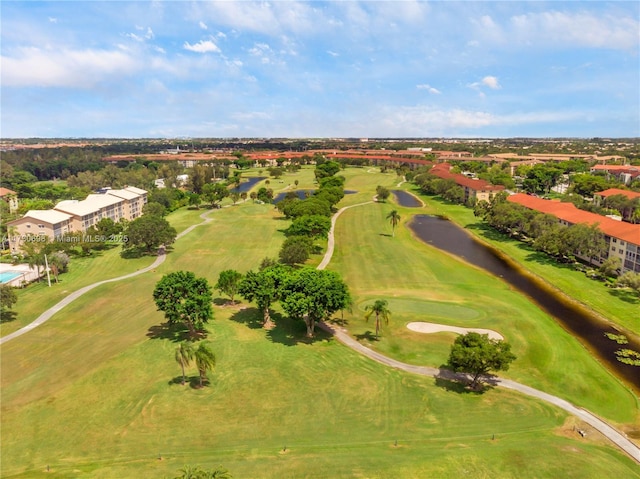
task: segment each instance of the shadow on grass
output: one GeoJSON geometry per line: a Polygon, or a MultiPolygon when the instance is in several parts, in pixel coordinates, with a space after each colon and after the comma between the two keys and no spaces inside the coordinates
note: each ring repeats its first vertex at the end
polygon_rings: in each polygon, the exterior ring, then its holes
{"type": "Polygon", "coordinates": [[[383,233],[379,233],[380,236],[391,237],[393,236],[391,234],[383,233]]]}
{"type": "Polygon", "coordinates": [[[262,328],[263,324],[263,315],[261,311],[257,308],[253,307],[248,307],[250,308],[243,309],[236,312],[230,316],[230,320],[234,321],[238,323],[247,325],[251,329],[258,329],[262,328]]]}
{"type": "Polygon", "coordinates": [[[342,318],[333,318],[325,322],[329,324],[338,326],[343,327],[347,326],[350,322],[346,319],[342,318]]]}
{"type": "MultiPolygon", "coordinates": [[[[186,379],[185,387],[188,386],[192,389],[201,389],[200,383],[200,379],[198,375],[194,376],[187,376],[186,379]]],[[[172,386],[175,385],[182,386],[183,377],[180,375],[175,377],[168,382],[168,385],[172,386]]],[[[210,385],[210,382],[208,378],[204,378],[202,383],[202,387],[206,387],[210,385]]]]}
{"type": "Polygon", "coordinates": [[[446,368],[447,367],[443,365],[439,367],[439,372],[435,379],[434,384],[439,387],[448,391],[455,392],[461,394],[474,394],[478,395],[483,394],[497,385],[497,378],[493,375],[487,375],[482,378],[474,388],[471,387],[471,378],[468,374],[462,373],[456,373],[446,368]]]}
{"type": "Polygon", "coordinates": [[[218,297],[213,299],[213,301],[214,305],[223,307],[226,306],[233,306],[237,304],[239,304],[239,302],[235,300],[233,301],[232,302],[230,298],[218,297]]]}
{"type": "Polygon", "coordinates": [[[607,292],[611,295],[622,301],[632,304],[640,304],[640,298],[637,293],[630,290],[620,289],[611,289],[607,292]]]}
{"type": "Polygon", "coordinates": [[[332,338],[332,335],[319,328],[316,322],[315,335],[310,338],[306,336],[306,324],[301,320],[296,320],[280,314],[274,314],[272,317],[276,326],[267,332],[267,338],[273,342],[287,346],[295,346],[298,344],[312,344],[317,342],[326,341],[332,338]]]}
{"type": "Polygon", "coordinates": [[[166,322],[159,325],[150,326],[146,335],[150,339],[166,339],[175,342],[179,342],[191,339],[188,330],[181,324],[171,324],[166,322]]]}
{"type": "Polygon", "coordinates": [[[354,336],[358,342],[368,341],[373,342],[377,342],[380,340],[378,336],[377,338],[371,331],[366,331],[366,332],[362,334],[358,334],[354,335],[354,336]]]}
{"type": "Polygon", "coordinates": [[[7,323],[13,321],[17,318],[17,312],[11,311],[2,311],[2,313],[0,316],[0,323],[7,323]]]}
{"type": "MultiPolygon", "coordinates": [[[[274,343],[282,344],[286,346],[294,346],[300,343],[305,344],[309,344],[330,339],[332,336],[316,326],[315,331],[315,336],[312,338],[306,338],[306,324],[301,320],[294,320],[277,312],[271,312],[271,318],[274,323],[274,327],[265,331],[265,337],[274,343]]],[[[244,324],[251,329],[259,329],[263,328],[263,313],[257,308],[251,307],[237,312],[232,315],[230,319],[239,323],[244,324]]]]}

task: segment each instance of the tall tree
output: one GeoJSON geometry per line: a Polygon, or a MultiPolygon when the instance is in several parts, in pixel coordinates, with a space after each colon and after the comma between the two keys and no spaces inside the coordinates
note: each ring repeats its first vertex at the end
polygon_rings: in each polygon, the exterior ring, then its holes
{"type": "Polygon", "coordinates": [[[228,196],[229,196],[230,192],[224,184],[220,183],[209,183],[204,186],[202,190],[202,194],[206,200],[210,201],[212,208],[223,199],[228,196]]]}
{"type": "Polygon", "coordinates": [[[231,299],[231,303],[235,303],[234,298],[238,292],[240,283],[244,275],[235,270],[229,269],[220,272],[218,280],[215,287],[220,293],[224,293],[228,295],[231,299]]]}
{"type": "Polygon", "coordinates": [[[123,244],[123,247],[127,249],[137,247],[142,247],[148,253],[155,250],[161,245],[169,245],[175,241],[177,234],[176,230],[164,218],[153,215],[144,215],[130,222],[126,231],[128,242],[123,244]]]}
{"type": "Polygon", "coordinates": [[[281,304],[286,313],[293,318],[304,319],[307,329],[307,337],[313,337],[315,329],[315,323],[346,307],[350,301],[349,289],[337,272],[307,268],[303,268],[288,275],[283,285],[281,297],[281,304]]]}
{"type": "Polygon", "coordinates": [[[185,367],[188,366],[194,357],[194,350],[192,344],[188,342],[182,341],[176,348],[174,357],[177,363],[181,366],[182,372],[182,385],[184,386],[186,382],[185,367]]]}
{"type": "Polygon", "coordinates": [[[199,383],[201,388],[203,387],[203,383],[207,376],[206,374],[208,370],[212,370],[216,364],[216,358],[207,341],[203,341],[199,343],[198,348],[194,352],[194,360],[199,373],[199,383]]]}
{"type": "Polygon", "coordinates": [[[289,265],[301,264],[307,261],[313,247],[313,242],[312,238],[305,236],[289,236],[283,243],[279,255],[279,259],[281,263],[289,265]]]}
{"type": "Polygon", "coordinates": [[[274,324],[270,316],[270,308],[272,304],[280,299],[282,285],[286,277],[290,270],[282,265],[273,264],[260,269],[258,272],[248,271],[240,283],[239,288],[239,293],[248,301],[255,301],[258,307],[263,312],[263,327],[267,329],[273,328],[274,324]]]}
{"type": "Polygon", "coordinates": [[[285,231],[285,236],[306,236],[314,238],[327,238],[329,232],[331,227],[331,218],[321,215],[304,215],[294,219],[291,225],[285,231]]]}
{"type": "MultiPolygon", "coordinates": [[[[14,288],[6,284],[0,284],[0,316],[4,316],[17,302],[18,298],[14,288]]],[[[0,318],[0,319],[4,320],[4,318],[0,318]]]]}
{"type": "Polygon", "coordinates": [[[491,371],[508,370],[510,363],[514,361],[516,357],[511,351],[511,347],[509,343],[500,340],[490,339],[487,334],[481,334],[474,332],[470,332],[465,335],[458,336],[451,348],[450,354],[447,365],[450,369],[456,372],[466,372],[472,374],[473,378],[471,386],[472,388],[477,386],[481,376],[488,374],[491,371]]]}
{"type": "Polygon", "coordinates": [[[165,317],[170,324],[184,323],[188,328],[191,338],[195,338],[197,330],[202,330],[204,326],[213,317],[211,289],[206,279],[196,277],[194,273],[185,271],[177,271],[165,275],[156,285],[153,295],[157,308],[165,313],[165,317]]]}
{"type": "Polygon", "coordinates": [[[378,185],[376,189],[377,199],[381,202],[385,202],[388,198],[389,197],[391,192],[385,187],[380,185],[378,185]]]}
{"type": "Polygon", "coordinates": [[[49,242],[49,237],[42,235],[28,235],[25,240],[24,244],[22,246],[22,251],[27,261],[27,263],[31,269],[36,269],[37,276],[37,280],[40,281],[40,268],[45,266],[45,255],[49,242]]]}
{"type": "Polygon", "coordinates": [[[395,228],[399,223],[401,218],[397,210],[392,210],[386,217],[390,222],[392,226],[392,236],[395,236],[395,228]]]}
{"type": "Polygon", "coordinates": [[[388,302],[385,300],[376,300],[373,305],[367,305],[365,308],[366,313],[365,316],[365,320],[368,321],[371,315],[375,313],[375,335],[377,339],[379,332],[381,320],[385,320],[385,324],[388,324],[391,312],[388,308],[388,302]]]}

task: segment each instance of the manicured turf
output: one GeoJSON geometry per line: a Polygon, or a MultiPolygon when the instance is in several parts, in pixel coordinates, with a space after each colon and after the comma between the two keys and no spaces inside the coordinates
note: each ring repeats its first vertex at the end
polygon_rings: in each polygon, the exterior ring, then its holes
{"type": "MultiPolygon", "coordinates": [[[[511,257],[528,269],[573,298],[587,306],[612,322],[640,336],[640,298],[633,294],[620,289],[607,288],[604,283],[590,279],[585,274],[573,269],[568,265],[560,264],[549,258],[545,254],[535,251],[525,244],[507,237],[486,226],[477,218],[473,214],[471,209],[445,203],[437,197],[423,197],[427,205],[425,209],[427,213],[434,213],[443,214],[484,241],[507,253],[511,257]]],[[[409,191],[415,192],[414,188],[408,187],[409,191]]]]}
{"type": "MultiPolygon", "coordinates": [[[[397,227],[395,239],[388,234],[387,214],[395,205],[371,204],[348,210],[341,216],[336,233],[336,252],[330,267],[342,273],[354,296],[354,312],[345,314],[348,331],[375,349],[403,361],[438,366],[446,362],[453,335],[449,332],[429,335],[408,331],[405,325],[412,321],[429,321],[463,327],[486,328],[498,331],[511,343],[518,359],[504,375],[568,399],[610,419],[621,422],[635,421],[638,412],[637,398],[609,373],[572,337],[553,320],[524,296],[514,291],[505,283],[485,272],[472,267],[415,239],[406,227],[397,227]],[[373,321],[364,322],[364,306],[375,299],[389,299],[392,316],[389,326],[383,326],[383,333],[377,342],[372,336],[375,331],[373,321]]],[[[410,216],[406,209],[402,212],[404,221],[410,216]]]]}
{"type": "Polygon", "coordinates": [[[5,336],[21,328],[34,320],[45,310],[54,305],[71,293],[87,285],[103,280],[127,274],[150,265],[155,258],[146,257],[135,259],[125,260],[120,257],[121,247],[116,247],[109,250],[98,252],[92,257],[72,257],[69,266],[69,272],[59,275],[59,284],[51,276],[52,287],[48,287],[46,277],[39,283],[33,283],[26,288],[16,290],[18,301],[12,310],[15,315],[15,319],[0,323],[0,336],[5,336]]]}
{"type": "MultiPolygon", "coordinates": [[[[211,212],[212,223],[197,228],[177,242],[165,263],[155,271],[124,282],[101,286],[75,302],[44,325],[1,347],[1,477],[41,477],[49,464],[52,477],[171,477],[185,464],[226,467],[238,478],[368,477],[372,478],[475,477],[640,477],[637,465],[593,432],[583,439],[572,429],[576,421],[557,408],[506,390],[494,389],[480,395],[464,392],[456,385],[391,370],[359,355],[321,333],[313,343],[303,342],[304,326],[275,314],[278,327],[268,333],[259,327],[260,314],[247,304],[229,308],[217,299],[209,336],[218,360],[210,386],[202,390],[179,386],[180,369],[173,359],[173,334],[159,326],[163,319],[152,303],[151,291],[162,275],[181,268],[215,281],[219,272],[230,267],[243,271],[256,267],[262,258],[277,255],[285,225],[271,206],[248,203],[211,212]]],[[[568,337],[552,326],[550,320],[501,283],[472,268],[465,267],[413,240],[401,226],[393,239],[384,216],[393,205],[372,204],[347,211],[339,221],[336,258],[330,267],[343,272],[356,298],[353,313],[344,315],[356,335],[373,329],[362,320],[361,308],[378,297],[389,298],[393,321],[375,347],[406,361],[438,366],[454,336],[445,333],[402,340],[406,330],[399,323],[416,316],[497,329],[511,340],[520,357],[508,375],[536,387],[542,385],[557,393],[567,379],[566,395],[576,403],[582,393],[602,394],[583,401],[612,421],[632,423],[638,410],[634,398],[614,381],[568,337]],[[530,320],[514,319],[514,311],[525,311],[530,320]]],[[[396,177],[348,169],[351,184],[357,182],[362,198],[349,199],[355,203],[370,199],[377,184],[392,185],[396,177]]],[[[185,226],[190,212],[173,216],[185,226]]],[[[195,379],[193,366],[187,372],[195,379]]]]}

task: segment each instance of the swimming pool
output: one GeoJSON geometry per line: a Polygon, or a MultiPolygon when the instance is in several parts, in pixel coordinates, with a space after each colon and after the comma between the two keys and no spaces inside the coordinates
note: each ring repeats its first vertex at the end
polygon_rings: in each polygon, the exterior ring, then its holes
{"type": "Polygon", "coordinates": [[[0,272],[0,284],[2,284],[7,283],[16,278],[20,277],[23,273],[17,272],[7,271],[5,272],[0,272]]]}

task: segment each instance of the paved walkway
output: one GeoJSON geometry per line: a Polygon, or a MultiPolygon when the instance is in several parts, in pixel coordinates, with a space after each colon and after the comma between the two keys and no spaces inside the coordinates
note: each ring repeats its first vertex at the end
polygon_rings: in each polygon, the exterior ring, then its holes
{"type": "MultiPolygon", "coordinates": [[[[563,399],[519,383],[509,380],[495,377],[491,380],[493,385],[517,391],[521,393],[547,402],[561,408],[585,422],[601,433],[640,464],[640,447],[633,442],[625,435],[614,428],[588,411],[578,407],[563,399]]],[[[322,322],[317,325],[331,334],[342,343],[363,355],[384,365],[415,374],[453,381],[470,381],[469,375],[464,374],[458,374],[448,370],[422,366],[413,365],[401,362],[370,349],[357,341],[347,334],[346,330],[322,322]]],[[[367,202],[342,208],[333,216],[332,223],[328,238],[328,246],[327,251],[322,261],[317,268],[322,270],[329,264],[335,248],[334,229],[338,217],[346,210],[353,207],[371,203],[367,202]]]]}
{"type": "MultiPolygon", "coordinates": [[[[132,273],[118,277],[105,280],[88,285],[70,294],[55,305],[44,312],[34,321],[20,329],[12,333],[0,338],[0,345],[12,340],[30,331],[44,323],[69,304],[89,291],[104,284],[120,281],[134,277],[152,270],[161,265],[166,259],[166,254],[160,254],[153,263],[149,266],[132,273]]],[[[176,240],[187,234],[197,227],[212,221],[212,219],[206,217],[211,211],[207,211],[200,215],[204,222],[189,227],[176,236],[176,240]]]]}
{"type": "MultiPolygon", "coordinates": [[[[495,377],[495,385],[507,388],[545,401],[555,405],[574,415],[590,425],[600,432],[640,464],[640,448],[621,433],[588,411],[577,407],[565,400],[516,382],[495,377]]],[[[319,327],[331,333],[341,342],[356,351],[384,365],[416,374],[449,380],[465,380],[469,378],[465,375],[457,374],[447,370],[407,364],[385,356],[364,346],[352,338],[344,331],[325,323],[320,323],[319,327]]],[[[162,264],[166,259],[166,254],[161,254],[150,266],[129,274],[91,284],[74,292],[43,313],[34,321],[28,325],[0,339],[1,345],[41,325],[70,303],[87,292],[103,284],[119,281],[131,278],[152,270],[162,264]]],[[[332,224],[329,235],[327,252],[317,269],[324,269],[331,260],[335,248],[334,230],[337,219],[345,210],[373,202],[365,202],[341,208],[332,218],[332,224]]],[[[200,216],[204,222],[189,227],[179,234],[176,239],[183,237],[197,227],[213,220],[206,217],[211,211],[207,211],[200,216]]]]}

